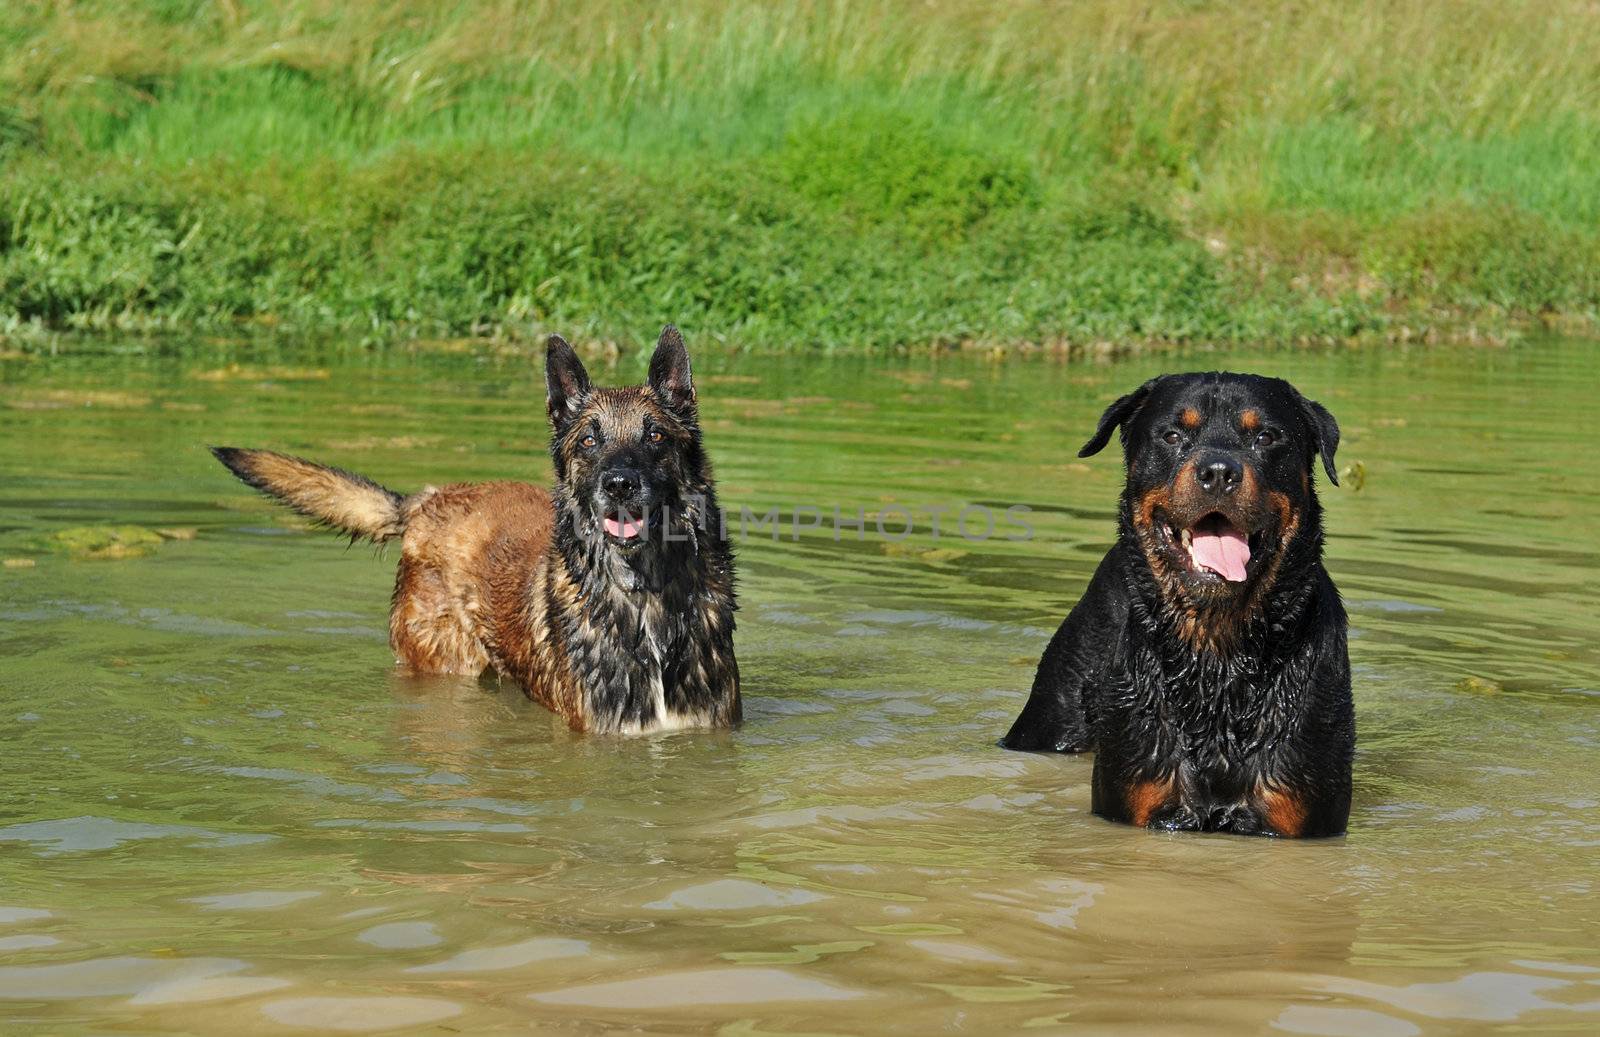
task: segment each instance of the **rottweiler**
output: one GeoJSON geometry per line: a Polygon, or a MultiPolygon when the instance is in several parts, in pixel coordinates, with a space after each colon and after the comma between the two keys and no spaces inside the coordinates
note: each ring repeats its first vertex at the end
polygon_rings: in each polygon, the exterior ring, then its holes
{"type": "Polygon", "coordinates": [[[390,642],[400,661],[416,673],[478,674],[490,668],[510,678],[579,731],[632,734],[672,729],[728,727],[741,719],[739,673],[733,649],[735,600],[733,555],[720,514],[702,441],[689,357],[678,329],[668,325],[659,338],[644,386],[596,388],[570,344],[556,335],[547,342],[546,376],[555,484],[553,491],[522,482],[455,484],[402,495],[352,473],[272,451],[214,447],[216,457],[246,483],[353,539],[402,541],[390,616],[390,642]]]}
{"type": "Polygon", "coordinates": [[[1079,457],[1097,454],[1120,426],[1127,476],[1119,507],[1118,539],[1043,653],[1028,702],[1000,744],[1016,751],[1095,752],[1091,809],[1103,818],[1150,828],[1292,837],[1333,836],[1347,829],[1355,732],[1344,608],[1322,560],[1323,528],[1313,477],[1317,460],[1335,486],[1339,427],[1329,411],[1277,378],[1216,372],[1158,376],[1109,405],[1079,457]]]}

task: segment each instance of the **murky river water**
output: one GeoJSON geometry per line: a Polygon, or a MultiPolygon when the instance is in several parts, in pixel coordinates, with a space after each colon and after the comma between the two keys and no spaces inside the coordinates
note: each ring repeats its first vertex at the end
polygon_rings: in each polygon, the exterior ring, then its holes
{"type": "Polygon", "coordinates": [[[1600,1031],[1600,460],[1591,419],[1600,366],[1592,344],[1540,342],[1513,349],[1174,355],[1107,364],[697,358],[709,440],[725,504],[868,512],[870,534],[752,530],[741,541],[740,657],[748,721],[736,733],[619,740],[575,738],[510,687],[395,675],[384,637],[392,563],[304,526],[249,494],[204,452],[208,442],[283,448],[354,468],[401,490],[444,479],[547,476],[541,378],[526,357],[427,353],[345,357],[210,345],[188,362],[110,343],[0,365],[0,1022],[17,1031],[285,1034],[325,1031],[815,1034],[1052,1031],[1370,1034],[1600,1031]],[[1346,490],[1326,490],[1330,567],[1349,604],[1360,738],[1349,837],[1315,844],[1149,833],[1103,823],[1088,812],[1090,759],[1008,754],[993,745],[1023,701],[1039,651],[1108,545],[1120,475],[1115,456],[1074,457],[1106,400],[1161,369],[1220,366],[1282,374],[1330,406],[1345,428],[1346,490]],[[955,510],[1027,505],[1031,541],[950,536],[955,510]],[[869,517],[898,504],[919,509],[919,533],[899,543],[877,536],[869,517]],[[927,506],[951,508],[934,540],[927,506]]]}

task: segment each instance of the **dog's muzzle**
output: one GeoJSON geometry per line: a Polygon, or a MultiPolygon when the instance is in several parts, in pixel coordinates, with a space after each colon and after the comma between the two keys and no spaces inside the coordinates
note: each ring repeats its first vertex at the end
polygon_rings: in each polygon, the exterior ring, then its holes
{"type": "Polygon", "coordinates": [[[643,477],[638,470],[630,468],[611,468],[600,475],[598,494],[603,528],[608,538],[619,544],[634,544],[642,541],[648,529],[648,502],[643,477]]]}

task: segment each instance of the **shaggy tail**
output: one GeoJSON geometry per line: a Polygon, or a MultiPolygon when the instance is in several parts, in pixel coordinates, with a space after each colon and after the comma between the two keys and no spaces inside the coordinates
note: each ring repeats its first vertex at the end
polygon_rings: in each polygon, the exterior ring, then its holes
{"type": "Polygon", "coordinates": [[[211,446],[212,453],[243,482],[306,515],[354,539],[367,538],[377,544],[404,533],[403,497],[357,474],[272,451],[211,446]]]}

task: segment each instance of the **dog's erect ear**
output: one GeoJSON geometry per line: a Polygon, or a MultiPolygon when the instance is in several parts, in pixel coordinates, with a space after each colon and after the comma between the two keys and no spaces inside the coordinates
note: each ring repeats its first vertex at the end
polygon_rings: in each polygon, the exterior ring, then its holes
{"type": "Polygon", "coordinates": [[[690,410],[695,406],[696,398],[693,385],[689,355],[680,332],[674,325],[668,324],[663,328],[649,366],[648,384],[666,406],[675,411],[690,410]]]}
{"type": "Polygon", "coordinates": [[[1130,421],[1147,400],[1153,388],[1160,379],[1154,378],[1146,382],[1137,389],[1113,402],[1102,415],[1094,434],[1078,453],[1079,458],[1093,456],[1106,446],[1114,430],[1130,421]]]}
{"type": "Polygon", "coordinates": [[[547,383],[547,405],[553,428],[559,433],[564,430],[580,410],[584,399],[591,392],[592,386],[586,370],[570,344],[560,336],[552,334],[548,340],[546,369],[547,383]]]}
{"type": "Polygon", "coordinates": [[[1328,410],[1317,402],[1299,395],[1299,404],[1303,415],[1314,437],[1316,452],[1320,455],[1324,469],[1332,485],[1339,486],[1334,458],[1340,439],[1340,432],[1337,422],[1328,410]]]}

